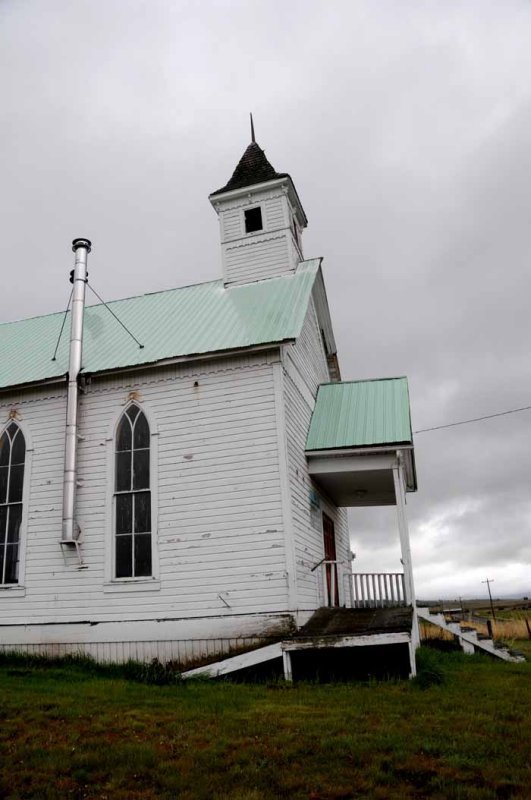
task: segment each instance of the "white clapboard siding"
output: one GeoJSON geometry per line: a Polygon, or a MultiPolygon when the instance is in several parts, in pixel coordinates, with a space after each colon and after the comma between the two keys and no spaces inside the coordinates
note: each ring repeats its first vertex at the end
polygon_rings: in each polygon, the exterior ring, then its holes
{"type": "Polygon", "coordinates": [[[228,284],[238,284],[271,278],[294,271],[296,265],[290,259],[288,231],[279,233],[238,242],[233,245],[227,245],[225,253],[225,265],[228,284]]]}
{"type": "Polygon", "coordinates": [[[291,216],[287,197],[283,190],[277,187],[269,190],[256,189],[244,198],[214,201],[219,215],[224,279],[227,286],[262,280],[295,271],[301,255],[292,244],[291,216]],[[246,208],[259,205],[262,210],[263,230],[249,234],[245,232],[244,212],[246,208]]]}
{"type": "Polygon", "coordinates": [[[233,208],[224,213],[220,218],[222,241],[231,241],[241,237],[244,233],[242,211],[238,208],[233,208]]]}
{"type": "Polygon", "coordinates": [[[264,202],[265,214],[265,221],[267,230],[271,231],[280,229],[286,227],[286,223],[290,221],[286,219],[286,205],[283,197],[278,196],[267,200],[264,202]]]}
{"type": "MultiPolygon", "coordinates": [[[[92,379],[80,400],[77,509],[75,514],[82,530],[82,555],[85,569],[79,569],[75,551],[60,548],[65,405],[64,392],[45,397],[43,390],[19,394],[16,406],[23,428],[27,428],[33,442],[27,524],[21,549],[25,562],[22,591],[0,590],[0,641],[9,627],[40,622],[47,628],[60,623],[131,623],[150,620],[230,617],[234,620],[285,613],[288,606],[286,559],[278,457],[278,440],[272,367],[279,357],[266,353],[240,358],[227,358],[92,379]],[[112,539],[113,430],[133,391],[151,424],[153,525],[157,543],[153,581],[113,582],[109,567],[112,539]]],[[[0,404],[0,413],[5,419],[14,405],[8,398],[0,404]]],[[[208,637],[208,626],[205,622],[200,635],[208,637]]]]}
{"type": "Polygon", "coordinates": [[[309,305],[305,321],[300,335],[294,345],[287,351],[300,377],[314,398],[316,397],[318,386],[322,383],[330,381],[330,377],[327,360],[313,299],[309,305]]]}
{"type": "MultiPolygon", "coordinates": [[[[287,224],[285,202],[284,195],[278,195],[264,199],[264,193],[258,194],[256,202],[262,206],[264,212],[263,217],[264,228],[268,231],[275,231],[286,228],[287,224]]],[[[231,207],[224,211],[220,214],[222,242],[225,243],[237,240],[245,236],[244,215],[244,210],[245,206],[235,207],[231,207]]],[[[254,198],[251,205],[255,205],[254,198]]]]}
{"type": "MultiPolygon", "coordinates": [[[[300,609],[316,608],[321,600],[319,593],[319,570],[312,572],[311,568],[324,557],[324,546],[322,528],[322,512],[326,513],[334,522],[335,528],[337,559],[344,562],[347,570],[350,557],[350,544],[346,509],[339,509],[326,498],[309,476],[304,450],[318,385],[329,380],[327,362],[314,308],[312,303],[308,311],[301,334],[296,343],[285,349],[284,388],[292,512],[295,540],[297,571],[297,587],[300,609]],[[314,502],[312,514],[311,494],[314,502]],[[317,499],[319,506],[314,505],[317,499]]],[[[342,603],[350,604],[350,598],[345,596],[344,587],[340,586],[342,603]]]]}

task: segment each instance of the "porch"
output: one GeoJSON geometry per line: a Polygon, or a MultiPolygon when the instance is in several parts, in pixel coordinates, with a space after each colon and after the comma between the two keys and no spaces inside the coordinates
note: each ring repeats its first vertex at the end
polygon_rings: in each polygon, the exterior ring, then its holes
{"type": "Polygon", "coordinates": [[[291,655],[302,649],[335,648],[381,648],[382,660],[385,661],[383,645],[394,645],[401,654],[408,652],[409,675],[415,674],[415,651],[419,640],[406,505],[406,494],[417,490],[417,486],[407,378],[324,384],[319,389],[305,448],[309,474],[318,492],[340,507],[356,508],[361,507],[395,506],[403,572],[352,572],[352,563],[338,560],[330,543],[330,533],[324,529],[324,559],[314,566],[321,608],[289,643],[283,645],[284,670],[287,677],[291,671],[291,655]],[[314,620],[326,621],[326,631],[317,631],[314,620]],[[337,639],[337,625],[343,631],[337,639]]]}
{"type": "Polygon", "coordinates": [[[395,505],[403,573],[393,572],[353,573],[350,563],[337,560],[330,532],[324,528],[324,558],[311,569],[317,573],[320,602],[324,606],[347,606],[355,608],[414,606],[415,600],[405,495],[417,489],[413,441],[411,427],[407,378],[394,378],[381,380],[323,384],[319,388],[308,434],[305,451],[309,474],[317,491],[339,507],[355,508],[395,505]]]}

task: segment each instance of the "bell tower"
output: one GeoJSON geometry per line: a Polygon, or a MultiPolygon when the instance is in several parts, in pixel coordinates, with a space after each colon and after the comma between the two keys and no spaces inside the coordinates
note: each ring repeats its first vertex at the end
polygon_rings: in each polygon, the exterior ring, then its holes
{"type": "Polygon", "coordinates": [[[291,177],[286,173],[277,173],[256,141],[251,116],[251,128],[252,140],[240,160],[227,184],[210,195],[209,199],[219,217],[224,283],[226,287],[244,284],[292,273],[296,270],[298,263],[303,260],[302,233],[307,224],[307,219],[291,177]]]}

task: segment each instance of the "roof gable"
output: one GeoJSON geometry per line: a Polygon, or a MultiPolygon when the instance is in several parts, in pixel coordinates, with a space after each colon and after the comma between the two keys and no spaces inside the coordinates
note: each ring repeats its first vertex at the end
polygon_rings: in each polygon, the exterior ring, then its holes
{"type": "MultiPolygon", "coordinates": [[[[296,338],[300,334],[316,277],[320,270],[320,258],[300,263],[296,273],[259,282],[226,288],[221,280],[115,301],[109,304],[118,317],[144,346],[141,350],[102,304],[86,307],[84,321],[83,372],[90,373],[128,368],[144,364],[153,364],[163,360],[268,344],[296,338]]],[[[56,360],[51,360],[63,320],[63,312],[0,325],[0,389],[64,376],[68,369],[69,337],[69,318],[66,323],[56,360]]]]}

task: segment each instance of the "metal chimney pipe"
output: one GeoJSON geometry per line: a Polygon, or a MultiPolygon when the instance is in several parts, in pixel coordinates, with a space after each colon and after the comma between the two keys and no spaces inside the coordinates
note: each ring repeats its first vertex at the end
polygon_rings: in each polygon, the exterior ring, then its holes
{"type": "Polygon", "coordinates": [[[91,242],[84,238],[73,239],[72,248],[75,253],[75,265],[72,276],[73,287],[71,315],[71,323],[66,422],[63,498],[62,543],[75,544],[77,536],[74,530],[74,511],[76,488],[78,385],[78,376],[81,368],[85,295],[87,276],[87,257],[91,250],[91,242]]]}

